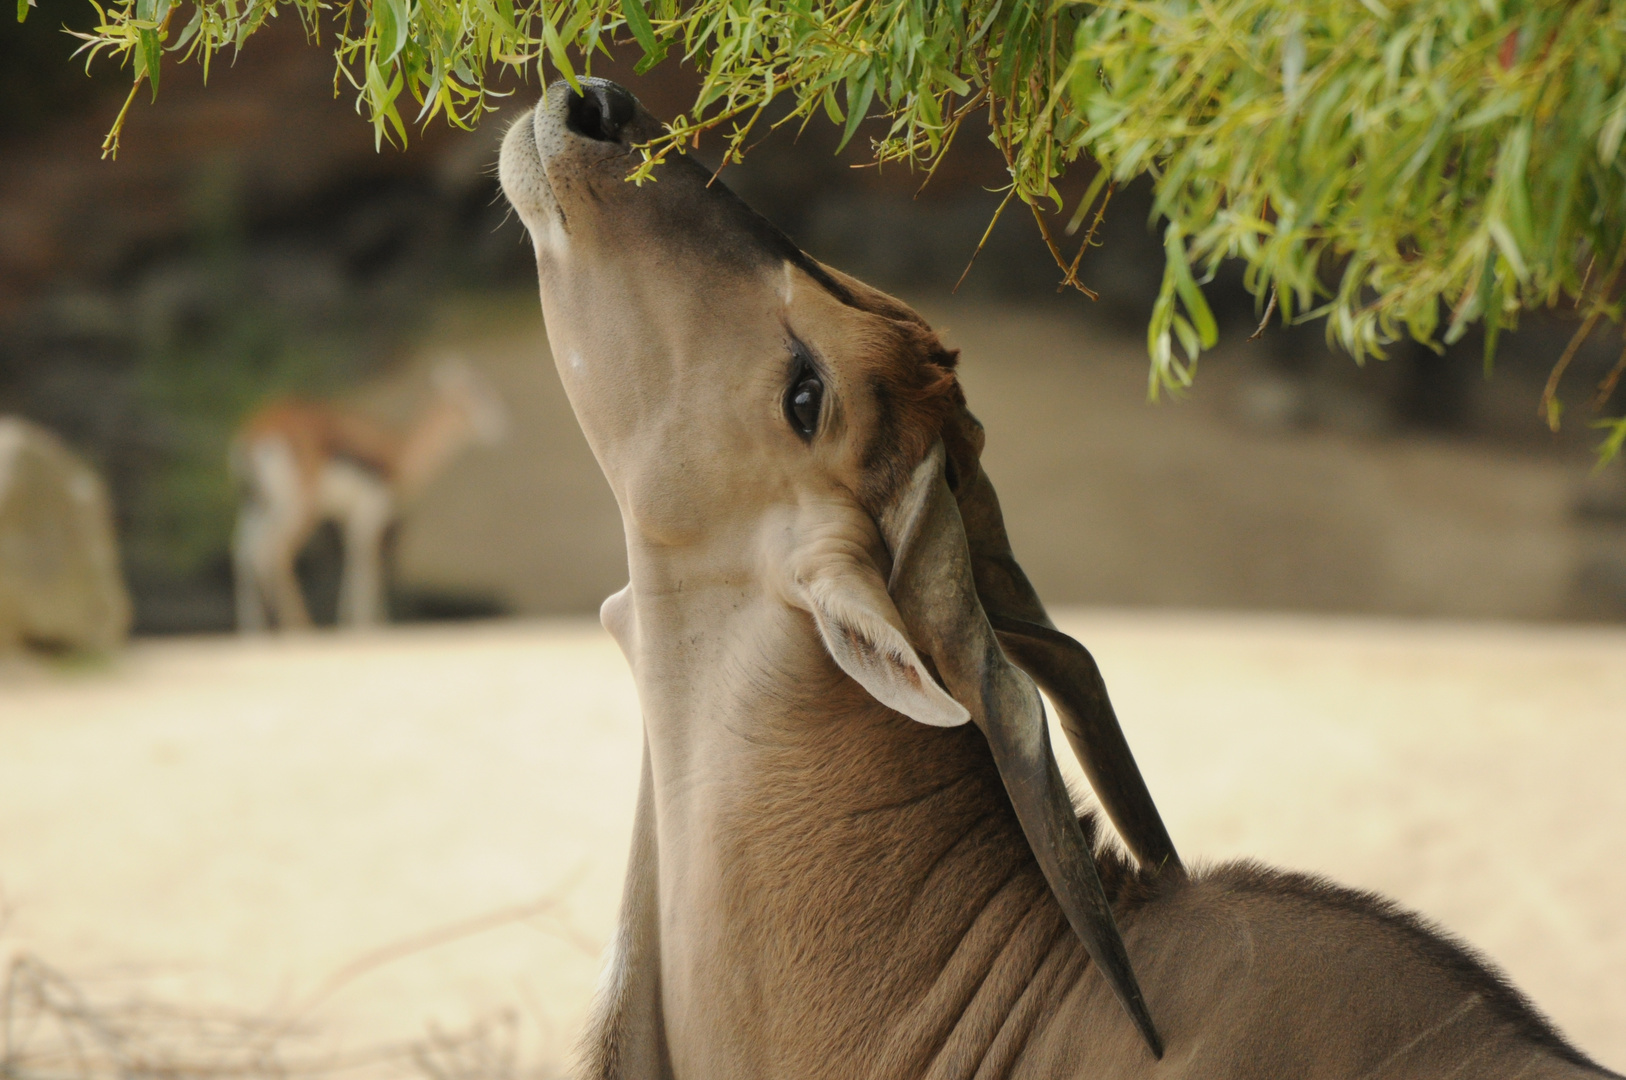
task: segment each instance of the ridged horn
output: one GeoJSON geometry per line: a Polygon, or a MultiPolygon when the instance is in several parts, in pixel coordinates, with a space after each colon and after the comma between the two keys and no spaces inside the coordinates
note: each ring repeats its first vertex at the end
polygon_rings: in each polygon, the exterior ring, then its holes
{"type": "Polygon", "coordinates": [[[956,440],[957,499],[968,542],[976,590],[988,618],[1009,658],[1037,682],[1057,708],[1060,724],[1101,805],[1136,861],[1147,869],[1183,871],[1183,867],[1120,726],[1096,662],[1084,646],[1055,627],[1011,549],[995,489],[979,462],[982,440],[981,425],[964,409],[944,433],[956,440]]]}
{"type": "Polygon", "coordinates": [[[1009,798],[1042,871],[1065,916],[1155,1056],[1162,1057],[1163,1046],[1141,992],[1083,832],[1050,745],[1043,704],[1034,683],[1010,662],[985,614],[973,576],[972,557],[959,507],[944,477],[944,449],[939,441],[917,468],[906,487],[882,514],[879,524],[894,558],[888,589],[916,645],[931,656],[949,694],[963,705],[986,737],[1009,798]]]}

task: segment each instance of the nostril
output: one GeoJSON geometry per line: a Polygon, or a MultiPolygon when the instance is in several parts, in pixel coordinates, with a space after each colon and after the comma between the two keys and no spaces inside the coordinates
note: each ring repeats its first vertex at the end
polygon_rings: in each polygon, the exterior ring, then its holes
{"type": "Polygon", "coordinates": [[[613,142],[619,141],[622,131],[634,116],[635,102],[629,92],[612,83],[583,81],[581,93],[571,91],[567,103],[567,125],[572,131],[596,141],[613,142]]]}

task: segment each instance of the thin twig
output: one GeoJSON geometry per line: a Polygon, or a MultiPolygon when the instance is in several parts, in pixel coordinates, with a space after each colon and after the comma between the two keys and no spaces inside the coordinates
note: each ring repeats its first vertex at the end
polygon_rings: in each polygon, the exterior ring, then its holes
{"type": "Polygon", "coordinates": [[[562,903],[561,894],[569,891],[573,883],[554,894],[529,903],[509,906],[395,941],[365,953],[333,972],[277,1025],[271,1029],[273,1037],[282,1035],[348,984],[377,969],[415,954],[508,925],[525,921],[555,909],[562,903]]]}
{"type": "Polygon", "coordinates": [[[998,221],[1016,192],[1014,183],[996,210],[963,271],[950,293],[956,293],[970,272],[977,257],[985,245],[998,221]]]}
{"type": "Polygon", "coordinates": [[[120,136],[129,110],[146,75],[144,73],[136,78],[132,87],[104,140],[101,149],[101,157],[105,160],[109,159],[116,160],[120,142],[120,136]]]}
{"type": "Polygon", "coordinates": [[[748,138],[751,131],[764,112],[769,102],[766,98],[757,107],[743,129],[737,129],[723,155],[722,160],[706,184],[708,188],[714,183],[728,164],[741,162],[744,156],[739,151],[739,146],[748,138]]]}
{"type": "Polygon", "coordinates": [[[1602,317],[1605,303],[1614,290],[1615,284],[1626,262],[1626,247],[1623,247],[1616,259],[1608,277],[1600,289],[1592,310],[1570,341],[1551,371],[1538,406],[1537,418],[1544,418],[1551,430],[1556,432],[1559,428],[1561,407],[1556,400],[1556,393],[1562,376],[1579,349],[1602,317]]]}
{"type": "MultiPolygon", "coordinates": [[[[1038,206],[1029,204],[1041,235],[1058,267],[1062,269],[1064,276],[1058,287],[1058,293],[1070,285],[1092,300],[1099,300],[1098,293],[1079,282],[1073,272],[1077,265],[1077,259],[1070,265],[1054,240],[1038,206]]],[[[1081,246],[1079,254],[1082,255],[1085,246],[1081,246]]]]}
{"type": "Polygon", "coordinates": [[[1623,374],[1626,374],[1626,348],[1612,369],[1600,383],[1592,403],[1592,407],[1595,412],[1600,411],[1605,407],[1613,394],[1623,374]]]}
{"type": "Polygon", "coordinates": [[[1270,319],[1277,306],[1277,287],[1273,285],[1265,310],[1256,330],[1247,340],[1251,342],[1260,338],[1266,329],[1270,319]]]}
{"type": "MultiPolygon", "coordinates": [[[[1058,292],[1069,282],[1077,284],[1077,271],[1086,252],[1094,243],[1096,234],[1115,189],[1115,183],[1109,183],[1089,229],[1083,237],[1073,261],[1066,269],[1066,276],[1058,292]]],[[[1095,294],[1091,293],[1091,299],[1097,298],[1095,294]]]]}
{"type": "Polygon", "coordinates": [[[382,1043],[353,1050],[284,1057],[280,1042],[257,1040],[269,1025],[263,1020],[215,1011],[198,1012],[137,1001],[109,1009],[94,1007],[74,982],[26,952],[12,959],[0,999],[0,1077],[10,1080],[49,1078],[72,1080],[317,1080],[323,1076],[367,1070],[365,1077],[380,1077],[379,1069],[398,1065],[382,1076],[410,1075],[413,1064],[422,1080],[527,1080],[516,1067],[515,1036],[516,1015],[511,1009],[479,1020],[461,1032],[447,1033],[432,1028],[425,1039],[382,1043]]]}
{"type": "Polygon", "coordinates": [[[1097,246],[1096,237],[1116,188],[1116,181],[1108,182],[1102,201],[1098,207],[1092,222],[1083,239],[1084,247],[1097,246]]]}

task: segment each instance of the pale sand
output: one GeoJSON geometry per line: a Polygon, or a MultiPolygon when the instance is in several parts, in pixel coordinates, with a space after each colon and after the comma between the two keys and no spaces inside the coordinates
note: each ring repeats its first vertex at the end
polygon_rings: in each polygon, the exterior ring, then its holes
{"type": "MultiPolygon", "coordinates": [[[[109,671],[0,671],[0,877],[12,914],[0,945],[33,951],[105,995],[139,993],[178,1003],[285,1015],[348,963],[390,943],[548,897],[558,902],[541,914],[424,949],[347,981],[310,1013],[329,1040],[353,1046],[420,1035],[431,1022],[450,1028],[508,1007],[520,1014],[528,1061],[558,1063],[574,1038],[615,913],[640,744],[635,697],[620,653],[596,625],[582,619],[257,642],[206,640],[139,643],[109,671]]],[[[1071,613],[1064,624],[1095,650],[1171,832],[1188,861],[1249,855],[1387,892],[1441,922],[1498,960],[1579,1044],[1616,1069],[1626,1068],[1626,816],[1626,631],[1090,611],[1071,613]]]]}

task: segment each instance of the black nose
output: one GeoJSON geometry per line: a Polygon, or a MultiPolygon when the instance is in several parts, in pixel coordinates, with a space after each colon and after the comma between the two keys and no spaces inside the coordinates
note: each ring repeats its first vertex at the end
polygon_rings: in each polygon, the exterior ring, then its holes
{"type": "Polygon", "coordinates": [[[636,103],[630,92],[613,83],[596,80],[590,82],[583,79],[581,94],[570,90],[567,105],[567,127],[578,134],[597,141],[618,142],[623,129],[635,115],[636,103]]]}

